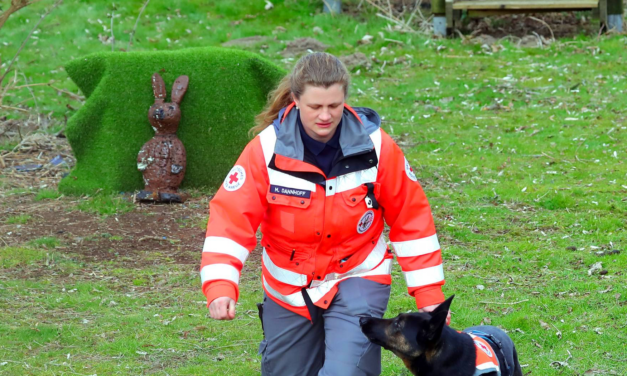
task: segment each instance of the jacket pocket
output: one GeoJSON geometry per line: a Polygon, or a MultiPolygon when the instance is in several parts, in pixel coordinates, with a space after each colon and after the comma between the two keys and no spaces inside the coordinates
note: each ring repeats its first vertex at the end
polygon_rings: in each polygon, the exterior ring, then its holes
{"type": "Polygon", "coordinates": [[[367,192],[367,186],[363,185],[358,186],[358,187],[341,193],[343,198],[346,205],[350,207],[354,207],[358,205],[363,201],[366,196],[367,192]]]}
{"type": "MultiPolygon", "coordinates": [[[[342,192],[342,194],[345,204],[350,207],[354,207],[358,205],[365,200],[368,194],[368,187],[366,184],[362,184],[362,185],[350,190],[342,192]]],[[[374,199],[377,201],[380,196],[380,183],[369,183],[373,185],[373,191],[374,199]]]]}

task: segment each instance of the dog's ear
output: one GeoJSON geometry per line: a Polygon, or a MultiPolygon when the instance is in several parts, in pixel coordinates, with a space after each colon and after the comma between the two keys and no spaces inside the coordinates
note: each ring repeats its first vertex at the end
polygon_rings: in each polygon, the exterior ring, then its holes
{"type": "Polygon", "coordinates": [[[433,312],[441,310],[447,313],[450,309],[450,307],[455,296],[456,295],[452,295],[437,307],[433,312]]]}
{"type": "Polygon", "coordinates": [[[454,297],[454,294],[438,306],[435,310],[431,312],[431,318],[429,322],[427,333],[427,338],[431,341],[436,341],[440,338],[443,328],[446,323],[446,321],[450,306],[454,297]]]}

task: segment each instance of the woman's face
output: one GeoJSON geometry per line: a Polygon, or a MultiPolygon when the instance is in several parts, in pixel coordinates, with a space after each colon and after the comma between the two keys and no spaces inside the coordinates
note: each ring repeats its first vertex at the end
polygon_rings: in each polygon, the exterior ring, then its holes
{"type": "Polygon", "coordinates": [[[332,138],[341,120],[343,112],[345,98],[343,89],[340,84],[334,84],[326,88],[306,85],[305,89],[300,98],[293,98],[300,110],[300,118],[306,133],[312,138],[318,141],[326,143],[332,138]]]}

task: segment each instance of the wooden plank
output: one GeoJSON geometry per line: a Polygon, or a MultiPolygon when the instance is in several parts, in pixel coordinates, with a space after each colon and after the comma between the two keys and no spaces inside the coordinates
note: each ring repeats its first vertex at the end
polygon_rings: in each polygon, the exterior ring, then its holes
{"type": "MultiPolygon", "coordinates": [[[[509,14],[529,14],[531,10],[525,9],[514,9],[498,10],[491,9],[487,10],[467,10],[467,17],[472,18],[481,18],[509,14]]],[[[537,9],[532,11],[535,13],[546,13],[555,12],[554,9],[537,9]]],[[[576,9],[561,9],[558,11],[582,11],[578,8],[576,9]]]]}
{"type": "Polygon", "coordinates": [[[457,10],[486,10],[529,9],[553,9],[557,10],[564,9],[590,9],[598,7],[598,0],[554,0],[550,1],[544,0],[482,0],[472,1],[466,0],[462,1],[454,2],[453,8],[457,10]]]}

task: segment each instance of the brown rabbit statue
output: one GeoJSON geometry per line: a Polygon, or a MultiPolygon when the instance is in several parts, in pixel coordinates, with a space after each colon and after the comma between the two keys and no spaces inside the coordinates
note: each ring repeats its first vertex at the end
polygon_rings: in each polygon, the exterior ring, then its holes
{"type": "Polygon", "coordinates": [[[179,76],[175,81],[172,89],[171,102],[165,102],[166,92],[164,79],[156,72],[152,77],[152,86],[156,102],[150,107],[148,115],[149,121],[156,133],[154,137],[144,144],[137,157],[137,169],[142,172],[145,188],[137,194],[136,198],[140,201],[165,202],[184,202],[187,198],[186,194],[178,192],[178,188],[184,178],[186,166],[186,153],[183,143],[177,138],[176,133],[181,117],[181,111],[179,106],[188,87],[189,79],[187,75],[179,76]]]}

